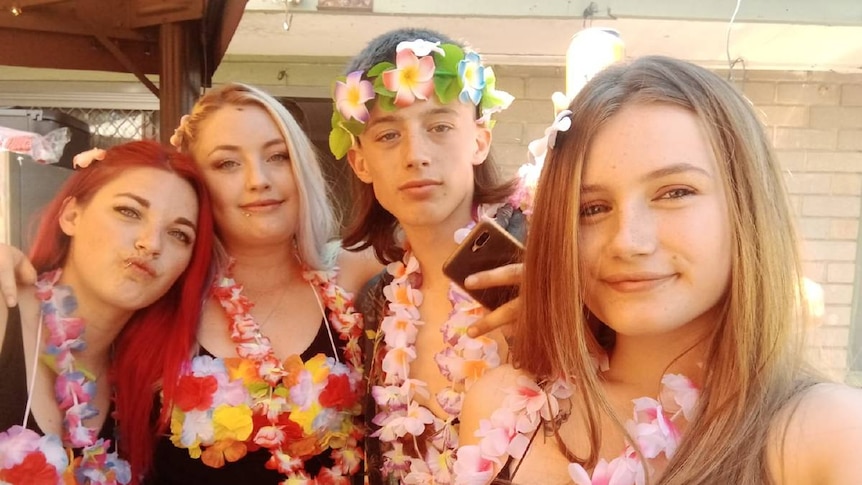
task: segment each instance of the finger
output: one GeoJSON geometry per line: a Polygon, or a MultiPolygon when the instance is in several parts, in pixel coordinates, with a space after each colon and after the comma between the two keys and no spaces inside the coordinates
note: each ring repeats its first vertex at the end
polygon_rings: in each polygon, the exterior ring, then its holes
{"type": "Polygon", "coordinates": [[[515,285],[520,284],[523,273],[523,263],[514,263],[507,265],[498,267],[493,269],[475,273],[469,276],[465,280],[465,287],[472,289],[479,289],[498,286],[515,285]]]}
{"type": "Polygon", "coordinates": [[[474,338],[485,334],[491,331],[514,324],[520,312],[522,301],[520,297],[516,298],[502,305],[476,322],[468,328],[468,335],[474,338]]]}

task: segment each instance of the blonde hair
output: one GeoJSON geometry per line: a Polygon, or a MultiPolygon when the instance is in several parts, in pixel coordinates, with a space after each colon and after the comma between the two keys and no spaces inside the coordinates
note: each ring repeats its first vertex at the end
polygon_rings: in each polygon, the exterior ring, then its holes
{"type": "Polygon", "coordinates": [[[197,101],[190,114],[184,118],[173,139],[181,151],[189,154],[198,137],[201,123],[211,115],[225,106],[259,106],[268,113],[287,143],[291,164],[291,168],[299,196],[299,225],[296,235],[296,242],[299,255],[305,265],[315,270],[328,269],[334,264],[339,244],[333,240],[337,231],[338,223],[329,201],[327,185],[317,155],[311,142],[288,110],[277,100],[259,89],[240,83],[231,83],[208,92],[197,101]]]}
{"type": "Polygon", "coordinates": [[[758,484],[771,482],[766,462],[767,436],[778,412],[814,380],[803,367],[796,324],[804,316],[798,304],[801,275],[795,231],[781,172],[763,129],[749,103],[732,86],[712,72],[682,61],[654,56],[611,67],[592,79],[571,103],[572,129],[558,134],[555,148],[549,153],[540,179],[525,259],[523,318],[515,326],[514,362],[539,378],[572,377],[577,384],[591,446],[589,456],[576,458],[588,467],[596,465],[602,437],[600,414],[608,414],[622,428],[602,390],[592,357],[613,347],[613,331],[590,315],[584,303],[578,256],[578,236],[581,177],[591,141],[608,120],[627,105],[661,103],[683,108],[697,115],[718,162],[728,200],[733,244],[731,278],[718,324],[708,337],[699,412],[660,480],[659,484],[758,484]]]}

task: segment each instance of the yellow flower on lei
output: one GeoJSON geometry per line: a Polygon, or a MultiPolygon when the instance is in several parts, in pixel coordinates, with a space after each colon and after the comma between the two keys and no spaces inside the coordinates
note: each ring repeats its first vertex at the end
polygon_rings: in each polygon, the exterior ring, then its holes
{"type": "Polygon", "coordinates": [[[244,441],[248,439],[253,429],[252,414],[251,408],[247,405],[243,404],[238,406],[220,405],[212,413],[214,437],[216,441],[227,440],[244,441]]]}

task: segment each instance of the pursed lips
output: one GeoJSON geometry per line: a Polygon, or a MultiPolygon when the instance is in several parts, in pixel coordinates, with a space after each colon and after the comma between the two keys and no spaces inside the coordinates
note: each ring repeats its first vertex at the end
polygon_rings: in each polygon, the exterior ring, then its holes
{"type": "Polygon", "coordinates": [[[129,266],[134,267],[147,274],[151,277],[155,278],[157,274],[154,268],[145,259],[138,257],[131,257],[126,259],[129,266]]]}

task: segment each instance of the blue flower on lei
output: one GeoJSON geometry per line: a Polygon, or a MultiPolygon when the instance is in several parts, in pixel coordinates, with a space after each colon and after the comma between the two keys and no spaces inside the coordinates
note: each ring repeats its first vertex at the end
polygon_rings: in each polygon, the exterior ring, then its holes
{"type": "Polygon", "coordinates": [[[485,89],[485,68],[481,64],[481,60],[479,55],[473,52],[468,52],[458,65],[458,74],[462,82],[463,88],[459,95],[459,100],[464,103],[470,102],[474,105],[478,105],[481,99],[483,90],[485,89]]]}

